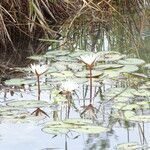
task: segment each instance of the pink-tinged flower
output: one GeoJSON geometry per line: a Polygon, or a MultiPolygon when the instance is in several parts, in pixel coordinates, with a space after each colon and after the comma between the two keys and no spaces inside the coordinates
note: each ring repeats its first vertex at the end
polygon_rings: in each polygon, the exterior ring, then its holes
{"type": "Polygon", "coordinates": [[[31,67],[30,68],[33,73],[37,75],[41,75],[45,73],[48,69],[48,66],[46,65],[35,64],[31,64],[31,67]]]}
{"type": "Polygon", "coordinates": [[[99,56],[97,54],[91,53],[92,54],[88,54],[80,56],[81,61],[82,61],[87,65],[91,66],[92,65],[98,60],[99,56]]]}

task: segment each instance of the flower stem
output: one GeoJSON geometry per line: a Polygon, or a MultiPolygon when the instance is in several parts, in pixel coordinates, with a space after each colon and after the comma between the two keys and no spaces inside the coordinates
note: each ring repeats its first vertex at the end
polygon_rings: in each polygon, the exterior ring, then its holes
{"type": "Polygon", "coordinates": [[[92,102],[92,67],[91,66],[89,67],[90,73],[90,105],[92,102]]]}
{"type": "Polygon", "coordinates": [[[38,100],[40,100],[40,77],[41,76],[37,75],[38,88],[38,100]]]}

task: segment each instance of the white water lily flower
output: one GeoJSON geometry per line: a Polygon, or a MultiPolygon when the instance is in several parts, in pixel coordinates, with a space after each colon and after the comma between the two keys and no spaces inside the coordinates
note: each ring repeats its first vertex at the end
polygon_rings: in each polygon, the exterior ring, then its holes
{"type": "Polygon", "coordinates": [[[33,73],[36,74],[40,75],[44,73],[48,70],[48,66],[46,65],[35,64],[31,64],[31,67],[30,68],[33,73]]]}
{"type": "Polygon", "coordinates": [[[73,82],[70,80],[63,82],[61,85],[62,90],[67,92],[71,92],[76,89],[78,88],[78,84],[74,82],[73,82]]]}
{"type": "Polygon", "coordinates": [[[99,56],[97,54],[91,53],[92,54],[88,54],[80,56],[80,59],[86,64],[90,66],[91,65],[92,65],[98,60],[99,56]]]}

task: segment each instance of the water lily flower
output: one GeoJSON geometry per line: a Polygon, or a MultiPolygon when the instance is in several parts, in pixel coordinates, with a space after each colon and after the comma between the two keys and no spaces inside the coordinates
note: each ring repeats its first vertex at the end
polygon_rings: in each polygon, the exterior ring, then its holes
{"type": "Polygon", "coordinates": [[[81,56],[80,57],[80,58],[86,65],[91,66],[98,60],[99,56],[97,54],[91,53],[92,54],[88,54],[81,56]]]}
{"type": "Polygon", "coordinates": [[[78,84],[74,82],[73,82],[70,80],[63,82],[61,85],[62,90],[66,92],[71,92],[78,88],[78,84]]]}
{"type": "Polygon", "coordinates": [[[45,73],[48,69],[48,66],[46,65],[35,64],[31,64],[31,67],[30,68],[33,73],[37,75],[41,75],[45,73]]]}

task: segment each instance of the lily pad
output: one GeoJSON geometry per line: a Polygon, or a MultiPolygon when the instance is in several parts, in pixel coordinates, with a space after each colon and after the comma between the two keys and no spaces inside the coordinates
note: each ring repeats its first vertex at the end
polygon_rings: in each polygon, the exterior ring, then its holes
{"type": "Polygon", "coordinates": [[[31,100],[19,100],[21,101],[16,101],[8,102],[7,105],[11,107],[18,108],[33,108],[44,107],[48,107],[49,104],[45,101],[31,100]]]}
{"type": "Polygon", "coordinates": [[[38,60],[39,61],[40,60],[44,60],[45,58],[41,55],[34,55],[26,58],[29,58],[27,59],[38,60]]]}
{"type": "Polygon", "coordinates": [[[24,84],[28,85],[33,84],[37,81],[33,80],[32,80],[20,78],[12,78],[14,79],[6,80],[5,83],[6,85],[11,86],[20,86],[24,84]]]}
{"type": "Polygon", "coordinates": [[[84,133],[98,134],[102,132],[106,132],[110,130],[109,129],[104,127],[91,125],[87,125],[87,122],[83,120],[82,123],[84,122],[84,124],[81,124],[76,120],[72,122],[71,120],[71,123],[69,119],[67,123],[67,121],[65,122],[60,122],[62,121],[56,122],[52,122],[46,125],[42,130],[42,131],[50,134],[53,133],[62,133],[66,132],[65,133],[69,131],[72,131],[84,133]]]}
{"type": "Polygon", "coordinates": [[[141,59],[135,58],[128,58],[124,60],[119,60],[118,62],[119,64],[128,65],[141,65],[145,63],[145,61],[141,59]]]}
{"type": "Polygon", "coordinates": [[[8,116],[8,114],[2,117],[3,118],[3,122],[19,123],[24,123],[39,122],[41,120],[45,119],[45,116],[38,116],[30,115],[32,114],[28,112],[24,113],[26,112],[22,113],[18,112],[18,113],[10,115],[10,113],[8,116]]]}
{"type": "Polygon", "coordinates": [[[132,94],[136,96],[142,96],[149,97],[150,95],[150,91],[145,89],[138,89],[140,90],[136,90],[132,91],[132,94]]]}
{"type": "Polygon", "coordinates": [[[111,69],[122,68],[123,66],[124,65],[116,64],[101,64],[94,67],[96,70],[102,70],[111,69]]]}
{"type": "Polygon", "coordinates": [[[70,52],[71,51],[61,50],[55,50],[53,51],[49,51],[45,54],[45,58],[47,56],[53,56],[51,55],[56,56],[64,56],[69,54],[70,52]]]}
{"type": "MultiPolygon", "coordinates": [[[[75,73],[75,76],[81,78],[89,78],[90,77],[89,70],[85,70],[80,72],[75,73]]],[[[92,77],[95,78],[100,76],[104,74],[102,73],[104,72],[98,71],[93,70],[92,73],[92,77]]]]}
{"type": "Polygon", "coordinates": [[[127,120],[138,122],[150,122],[150,115],[136,115],[131,117],[127,120]]]}
{"type": "Polygon", "coordinates": [[[94,134],[99,134],[103,132],[108,132],[109,130],[110,129],[100,126],[91,126],[85,125],[87,126],[82,126],[79,128],[78,128],[72,130],[80,133],[94,134]]]}
{"type": "Polygon", "coordinates": [[[121,144],[117,145],[117,150],[138,150],[139,148],[139,150],[143,147],[137,143],[123,143],[125,144],[121,144]]]}
{"type": "Polygon", "coordinates": [[[138,66],[134,65],[125,65],[120,71],[120,73],[131,73],[135,72],[139,70],[138,66]]]}

